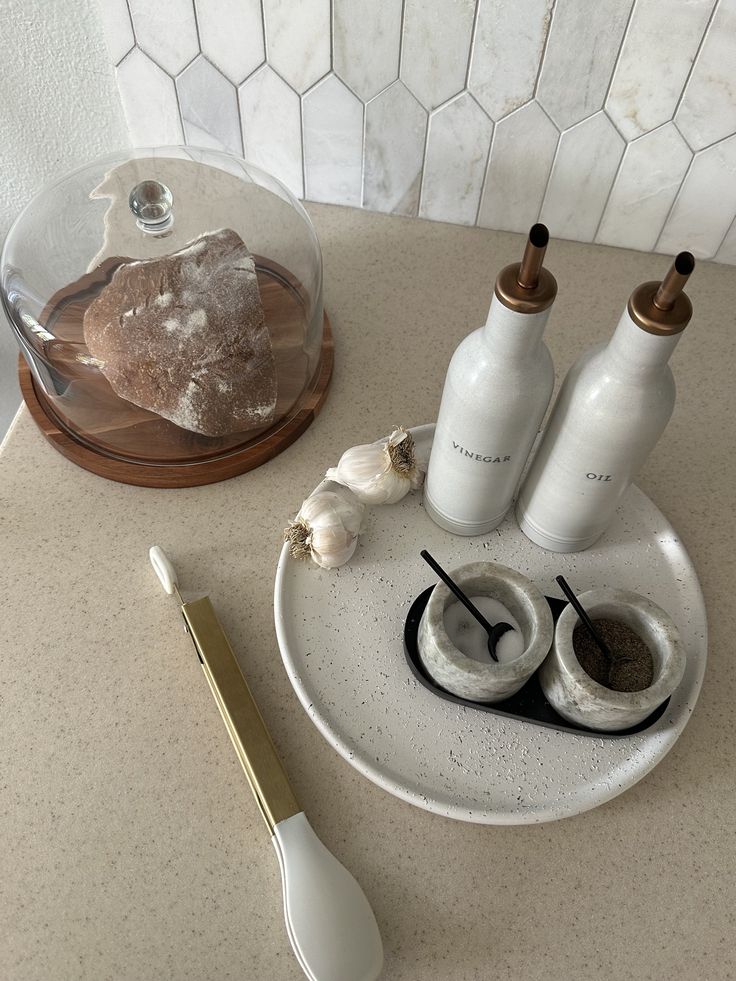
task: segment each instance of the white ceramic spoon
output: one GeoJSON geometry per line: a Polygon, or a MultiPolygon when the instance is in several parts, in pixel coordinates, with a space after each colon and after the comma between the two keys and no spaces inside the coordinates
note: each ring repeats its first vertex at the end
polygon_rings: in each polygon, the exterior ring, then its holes
{"type": "Polygon", "coordinates": [[[274,844],[281,869],[287,932],[300,966],[311,981],[375,981],[381,971],[383,959],[382,944],[374,914],[359,884],[320,841],[297,802],[258,709],[208,597],[184,604],[178,590],[176,572],[164,552],[155,545],[148,555],[166,592],[178,598],[187,629],[193,640],[206,677],[274,844]]]}

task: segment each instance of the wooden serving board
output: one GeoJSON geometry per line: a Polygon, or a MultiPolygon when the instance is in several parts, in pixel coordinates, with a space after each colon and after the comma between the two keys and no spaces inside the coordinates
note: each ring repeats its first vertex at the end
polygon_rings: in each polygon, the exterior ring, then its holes
{"type": "Polygon", "coordinates": [[[195,486],[215,482],[249,471],[268,461],[294,442],[310,426],[326,399],[334,361],[334,349],[330,322],[325,312],[320,351],[306,351],[305,299],[302,286],[283,268],[256,255],[260,291],[276,364],[278,387],[276,424],[222,437],[208,437],[182,429],[171,422],[116,395],[98,367],[89,359],[82,331],[83,311],[111,276],[120,259],[108,260],[92,273],[51,297],[39,320],[54,337],[42,343],[34,353],[53,368],[68,383],[63,393],[53,399],[37,384],[23,355],[19,358],[19,378],[22,395],[33,418],[48,441],[69,460],[98,475],[124,483],[162,488],[195,486]]]}

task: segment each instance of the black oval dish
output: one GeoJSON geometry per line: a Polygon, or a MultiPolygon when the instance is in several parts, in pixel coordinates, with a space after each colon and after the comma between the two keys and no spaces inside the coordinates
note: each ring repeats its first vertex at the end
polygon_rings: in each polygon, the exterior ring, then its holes
{"type": "MultiPolygon", "coordinates": [[[[436,684],[426,673],[419,657],[418,644],[418,630],[420,620],[434,586],[421,593],[414,601],[407,616],[404,631],[404,648],[408,664],[413,674],[423,686],[441,698],[473,709],[568,732],[600,738],[619,738],[646,730],[662,716],[669,702],[669,698],[644,720],[636,726],[611,733],[598,731],[576,725],[562,718],[547,701],[535,673],[519,692],[510,698],[493,704],[476,702],[451,694],[436,684]]],[[[566,601],[551,597],[546,597],[556,623],[563,609],[568,605],[566,601]]]]}

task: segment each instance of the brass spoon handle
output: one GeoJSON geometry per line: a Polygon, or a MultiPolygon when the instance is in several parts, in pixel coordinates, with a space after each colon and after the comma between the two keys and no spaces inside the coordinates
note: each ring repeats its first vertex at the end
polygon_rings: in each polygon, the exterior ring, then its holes
{"type": "Polygon", "coordinates": [[[277,824],[301,811],[262,717],[243,675],[233,651],[208,597],[182,604],[181,609],[201,662],[203,670],[262,815],[272,836],[277,824]]]}

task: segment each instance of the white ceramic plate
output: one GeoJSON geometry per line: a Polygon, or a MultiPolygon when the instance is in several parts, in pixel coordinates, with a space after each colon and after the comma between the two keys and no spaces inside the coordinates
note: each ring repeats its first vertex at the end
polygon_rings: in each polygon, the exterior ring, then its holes
{"type": "MultiPolygon", "coordinates": [[[[278,565],[275,588],[276,629],[285,667],[302,705],[327,740],[348,762],[375,783],[408,802],[454,819],[491,824],[525,824],[554,820],[596,807],[634,785],[664,757],[685,726],[701,688],[707,653],[705,606],[695,570],[675,531],[643,492],[632,486],[605,537],[587,552],[565,555],[545,552],[522,536],[511,513],[492,534],[470,539],[455,537],[436,526],[423,511],[420,492],[408,495],[400,504],[371,509],[370,522],[350,563],[337,570],[322,570],[313,563],[294,561],[283,548],[278,565]],[[597,586],[619,586],[647,595],[669,612],[680,630],[689,657],[685,676],[662,717],[647,731],[616,739],[558,731],[460,706],[434,696],[413,678],[403,652],[403,626],[411,602],[436,579],[418,554],[425,547],[448,569],[473,560],[497,560],[526,574],[549,595],[561,595],[553,577],[562,572],[578,592],[597,586]]],[[[434,426],[413,429],[419,452],[428,457],[434,426]]]]}

